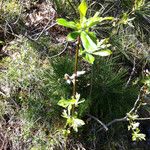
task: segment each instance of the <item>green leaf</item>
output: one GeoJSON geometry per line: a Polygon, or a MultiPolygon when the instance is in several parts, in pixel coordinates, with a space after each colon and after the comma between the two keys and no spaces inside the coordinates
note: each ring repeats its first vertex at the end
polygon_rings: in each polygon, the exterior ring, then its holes
{"type": "Polygon", "coordinates": [[[97,38],[95,33],[93,32],[87,32],[88,36],[91,38],[94,43],[97,43],[97,38]]]}
{"type": "Polygon", "coordinates": [[[109,41],[109,38],[104,38],[106,39],[101,39],[98,43],[98,47],[100,47],[102,45],[107,45],[109,41]]]}
{"type": "Polygon", "coordinates": [[[3,45],[4,43],[4,42],[0,40],[0,45],[3,45]]]}
{"type": "Polygon", "coordinates": [[[93,64],[95,59],[94,56],[88,53],[87,52],[83,58],[85,58],[83,59],[89,62],[91,64],[93,64]]]}
{"type": "Polygon", "coordinates": [[[65,108],[66,108],[70,105],[74,105],[76,102],[76,100],[75,99],[71,99],[65,100],[67,99],[62,98],[57,104],[62,107],[65,108]]]}
{"type": "Polygon", "coordinates": [[[105,18],[101,17],[98,17],[99,13],[100,12],[96,12],[95,15],[87,20],[87,25],[89,28],[95,25],[96,25],[101,22],[105,20],[112,20],[115,18],[113,17],[103,17],[105,18]]]}
{"type": "Polygon", "coordinates": [[[89,27],[89,28],[93,26],[99,24],[97,23],[101,22],[101,19],[103,18],[99,17],[92,17],[88,19],[87,22],[87,27],[89,27]]]}
{"type": "Polygon", "coordinates": [[[81,34],[81,39],[83,46],[85,49],[85,50],[89,51],[93,51],[97,49],[97,45],[96,44],[85,31],[82,31],[81,34]]]}
{"type": "Polygon", "coordinates": [[[82,1],[78,8],[80,15],[80,16],[81,21],[86,15],[86,14],[88,7],[86,1],[87,0],[82,0],[82,1]]]}
{"type": "Polygon", "coordinates": [[[67,41],[75,41],[80,34],[80,32],[74,31],[76,32],[72,32],[67,35],[67,41]]]}
{"type": "Polygon", "coordinates": [[[77,28],[76,23],[72,21],[67,21],[66,19],[60,18],[56,20],[57,24],[63,26],[76,30],[77,28]]]}
{"type": "Polygon", "coordinates": [[[68,137],[69,133],[70,135],[70,130],[68,129],[64,129],[66,130],[62,130],[64,136],[67,137],[68,137]]]}
{"type": "Polygon", "coordinates": [[[66,125],[72,126],[73,122],[73,118],[71,117],[67,119],[66,125]]]}
{"type": "Polygon", "coordinates": [[[112,54],[112,51],[107,49],[108,50],[103,50],[92,53],[93,55],[104,56],[108,56],[112,54]]]}

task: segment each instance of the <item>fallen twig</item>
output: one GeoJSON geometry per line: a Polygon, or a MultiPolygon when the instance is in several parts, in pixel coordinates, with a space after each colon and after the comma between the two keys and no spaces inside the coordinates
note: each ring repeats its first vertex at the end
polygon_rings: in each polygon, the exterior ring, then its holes
{"type": "Polygon", "coordinates": [[[106,125],[101,121],[97,118],[89,114],[86,116],[88,116],[93,119],[97,121],[97,122],[103,126],[102,129],[105,129],[107,132],[108,128],[107,125],[106,125]]]}
{"type": "Polygon", "coordinates": [[[59,53],[50,57],[50,59],[53,58],[57,57],[64,53],[66,50],[68,46],[68,42],[66,42],[65,48],[59,53]]]}

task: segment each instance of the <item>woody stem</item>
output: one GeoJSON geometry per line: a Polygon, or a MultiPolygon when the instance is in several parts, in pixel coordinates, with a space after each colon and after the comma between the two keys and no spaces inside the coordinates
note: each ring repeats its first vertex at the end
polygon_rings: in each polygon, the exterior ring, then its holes
{"type": "Polygon", "coordinates": [[[77,81],[76,83],[77,79],[77,75],[78,63],[79,52],[80,44],[80,37],[78,37],[77,40],[76,53],[75,57],[75,61],[74,72],[75,76],[73,84],[73,97],[75,98],[77,86],[77,81]]]}

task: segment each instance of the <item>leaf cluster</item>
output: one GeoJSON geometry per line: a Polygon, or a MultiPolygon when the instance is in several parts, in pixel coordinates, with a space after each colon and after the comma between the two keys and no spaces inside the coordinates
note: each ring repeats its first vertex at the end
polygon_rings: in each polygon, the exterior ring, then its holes
{"type": "MultiPolygon", "coordinates": [[[[78,113],[73,111],[73,109],[75,109],[80,103],[84,102],[84,100],[80,101],[79,102],[80,96],[80,94],[77,94],[77,92],[75,98],[73,97],[70,99],[66,99],[62,98],[58,103],[58,105],[64,108],[65,108],[62,114],[62,117],[66,119],[66,127],[68,126],[69,128],[73,128],[74,131],[78,132],[78,129],[79,127],[84,125],[85,124],[84,121],[78,118],[77,117],[78,113]]],[[[69,130],[68,128],[67,130],[69,130]]]]}
{"type": "Polygon", "coordinates": [[[94,16],[87,19],[86,16],[87,11],[88,7],[86,2],[87,1],[83,0],[82,1],[78,8],[80,16],[80,17],[79,21],[67,21],[67,20],[62,18],[58,19],[57,20],[57,24],[63,26],[73,29],[74,31],[68,34],[67,39],[67,40],[72,42],[73,41],[77,40],[77,38],[81,38],[82,46],[80,46],[80,55],[83,56],[84,59],[90,63],[93,64],[93,63],[95,59],[93,55],[106,56],[110,55],[111,53],[111,51],[107,48],[111,45],[108,44],[108,40],[106,39],[99,41],[97,38],[95,33],[90,31],[92,27],[104,21],[110,21],[114,19],[113,17],[100,17],[98,16],[99,14],[97,11],[94,16]],[[83,45],[83,50],[82,48],[83,45]]]}

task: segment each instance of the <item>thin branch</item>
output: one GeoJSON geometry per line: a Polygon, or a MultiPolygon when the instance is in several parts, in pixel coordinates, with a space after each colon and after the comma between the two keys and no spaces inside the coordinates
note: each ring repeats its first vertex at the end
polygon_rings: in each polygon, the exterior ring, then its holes
{"type": "Polygon", "coordinates": [[[129,114],[135,112],[133,111],[137,111],[136,108],[137,110],[138,104],[141,100],[141,99],[143,96],[143,92],[144,86],[142,86],[139,93],[138,97],[134,104],[133,108],[129,111],[129,114]]]}
{"type": "MultiPolygon", "coordinates": [[[[141,100],[143,96],[144,92],[144,86],[142,86],[139,93],[138,97],[134,104],[133,108],[129,111],[129,115],[130,114],[137,111],[139,107],[140,107],[142,102],[140,103],[141,100]]],[[[114,120],[110,122],[105,125],[107,128],[113,124],[118,122],[129,121],[127,120],[128,116],[126,115],[125,117],[117,119],[114,119],[114,120]]],[[[139,121],[150,120],[150,118],[138,118],[134,120],[139,121]]],[[[101,127],[97,132],[99,132],[103,130],[104,128],[105,127],[101,127]]],[[[96,121],[98,119],[94,117],[93,120],[95,118],[96,121]]]]}
{"type": "Polygon", "coordinates": [[[47,30],[47,26],[48,28],[48,29],[51,28],[57,24],[55,23],[50,26],[48,27],[48,24],[49,26],[50,21],[54,18],[50,19],[43,29],[39,34],[40,35],[36,36],[38,37],[33,40],[37,41],[43,33],[47,30]]]}
{"type": "Polygon", "coordinates": [[[134,74],[136,67],[135,69],[136,61],[135,63],[135,58],[134,58],[132,71],[128,80],[125,86],[125,88],[127,88],[132,78],[132,77],[134,74]]]}
{"type": "MultiPolygon", "coordinates": [[[[117,119],[115,119],[104,126],[108,127],[107,128],[113,124],[119,122],[123,122],[128,121],[127,118],[127,116],[125,116],[125,117],[117,119]]],[[[150,120],[150,118],[139,118],[135,119],[135,121],[145,121],[150,120]]],[[[105,127],[101,127],[97,132],[99,132],[103,130],[104,128],[105,127]]],[[[96,119],[97,119],[97,118],[96,117],[96,119]]]]}
{"type": "Polygon", "coordinates": [[[57,57],[64,53],[66,50],[68,46],[68,42],[67,42],[64,49],[59,53],[50,57],[50,59],[53,58],[57,57]]]}
{"type": "Polygon", "coordinates": [[[7,96],[2,90],[1,88],[0,90],[0,95],[3,95],[1,96],[7,97],[7,96]]]}
{"type": "Polygon", "coordinates": [[[134,120],[138,121],[143,121],[150,120],[150,118],[138,118],[134,120]]]}
{"type": "Polygon", "coordinates": [[[5,20],[6,24],[5,25],[5,31],[4,29],[5,33],[5,37],[6,35],[6,33],[8,33],[18,38],[21,38],[16,34],[15,34],[11,26],[8,22],[9,21],[5,20]],[[11,32],[10,33],[7,29],[7,25],[8,26],[11,32]]]}
{"type": "MultiPolygon", "coordinates": [[[[122,117],[124,118],[115,119],[110,122],[107,124],[106,125],[107,128],[113,124],[119,122],[127,121],[127,117],[122,117]]],[[[101,128],[96,132],[99,132],[103,130],[105,128],[101,127],[103,128],[101,128]]]]}
{"type": "Polygon", "coordinates": [[[25,36],[29,39],[33,41],[37,41],[44,32],[45,32],[56,25],[58,23],[54,23],[48,27],[49,22],[48,22],[41,32],[37,34],[36,33],[37,37],[36,38],[32,38],[32,37],[27,35],[27,32],[26,35],[23,36],[25,36]]]}
{"type": "Polygon", "coordinates": [[[1,11],[3,6],[4,1],[5,0],[2,0],[0,6],[1,11]]]}
{"type": "Polygon", "coordinates": [[[104,130],[108,131],[108,129],[107,125],[106,125],[101,121],[97,118],[89,114],[86,116],[88,116],[93,119],[97,121],[97,122],[103,126],[102,129],[106,129],[104,130]]]}

